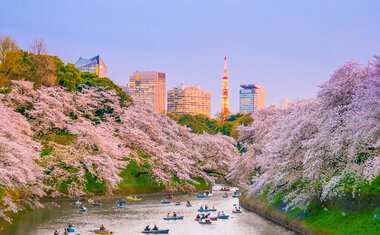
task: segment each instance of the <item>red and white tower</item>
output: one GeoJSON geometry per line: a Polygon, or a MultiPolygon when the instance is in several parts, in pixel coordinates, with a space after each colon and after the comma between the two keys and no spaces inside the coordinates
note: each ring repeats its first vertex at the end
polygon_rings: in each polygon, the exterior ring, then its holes
{"type": "Polygon", "coordinates": [[[221,116],[222,120],[229,118],[229,109],[228,92],[228,86],[227,69],[226,62],[226,58],[225,56],[224,65],[224,69],[223,86],[222,103],[221,116]]]}

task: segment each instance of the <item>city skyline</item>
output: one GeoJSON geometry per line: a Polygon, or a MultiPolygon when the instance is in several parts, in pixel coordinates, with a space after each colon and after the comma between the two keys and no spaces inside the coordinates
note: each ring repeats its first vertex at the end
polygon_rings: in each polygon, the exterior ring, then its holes
{"type": "Polygon", "coordinates": [[[356,1],[334,2],[329,1],[307,2],[300,1],[290,2],[275,1],[267,3],[255,1],[242,1],[238,4],[227,1],[214,2],[202,1],[146,1],[132,2],[116,1],[110,2],[69,1],[65,4],[52,1],[38,1],[28,2],[15,0],[7,3],[0,17],[0,26],[2,34],[11,36],[18,41],[21,48],[27,49],[30,42],[37,38],[44,38],[50,54],[59,56],[66,63],[74,63],[79,57],[90,58],[99,53],[107,64],[109,77],[117,84],[126,85],[133,71],[165,71],[167,78],[167,87],[172,88],[181,83],[200,86],[212,93],[212,117],[220,110],[222,84],[219,82],[223,69],[221,60],[226,54],[229,59],[229,106],[232,113],[239,112],[239,85],[251,83],[265,84],[267,92],[267,105],[276,104],[278,99],[289,99],[293,101],[298,99],[316,97],[320,84],[329,78],[336,68],[353,58],[364,63],[370,60],[380,49],[380,35],[377,17],[380,7],[377,1],[368,1],[364,4],[356,1]],[[142,21],[140,16],[142,10],[146,13],[142,21]],[[84,25],[96,25],[97,30],[84,25]],[[226,18],[221,12],[229,13],[226,18]],[[24,19],[21,24],[20,17],[24,19]]]}

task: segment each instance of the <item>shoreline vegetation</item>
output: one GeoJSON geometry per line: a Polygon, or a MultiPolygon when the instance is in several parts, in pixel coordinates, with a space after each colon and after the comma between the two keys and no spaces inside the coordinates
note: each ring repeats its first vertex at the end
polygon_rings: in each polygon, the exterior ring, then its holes
{"type": "MultiPolygon", "coordinates": [[[[247,197],[246,192],[238,199],[243,208],[244,208],[258,214],[299,234],[312,235],[330,235],[335,234],[340,235],[353,234],[357,235],[374,234],[380,234],[380,222],[374,218],[375,214],[380,212],[380,209],[370,209],[352,210],[340,208],[331,203],[315,206],[310,208],[307,216],[295,216],[290,212],[285,211],[265,199],[256,197],[247,197]],[[327,208],[327,204],[331,205],[327,208]]],[[[342,199],[337,198],[336,202],[342,199]]]]}

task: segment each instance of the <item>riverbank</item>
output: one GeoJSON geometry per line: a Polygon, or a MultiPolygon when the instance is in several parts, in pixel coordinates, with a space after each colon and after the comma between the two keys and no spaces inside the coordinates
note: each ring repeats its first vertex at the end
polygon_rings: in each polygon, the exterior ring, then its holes
{"type": "Polygon", "coordinates": [[[332,207],[328,208],[321,205],[315,205],[308,208],[307,212],[303,212],[299,215],[292,214],[292,212],[285,212],[266,201],[262,199],[252,197],[248,198],[243,195],[239,200],[243,208],[254,212],[299,234],[312,235],[316,234],[319,235],[342,234],[340,235],[353,234],[357,235],[362,234],[380,234],[380,221],[376,215],[380,214],[379,208],[354,210],[343,210],[340,208],[332,207]]]}
{"type": "Polygon", "coordinates": [[[322,233],[319,231],[315,231],[307,227],[307,225],[302,221],[297,219],[293,219],[288,216],[284,213],[283,213],[268,205],[264,202],[259,200],[260,199],[247,198],[243,194],[239,199],[240,204],[243,208],[258,214],[263,217],[273,222],[281,225],[299,234],[306,234],[310,235],[319,234],[331,234],[329,233],[322,233]]]}

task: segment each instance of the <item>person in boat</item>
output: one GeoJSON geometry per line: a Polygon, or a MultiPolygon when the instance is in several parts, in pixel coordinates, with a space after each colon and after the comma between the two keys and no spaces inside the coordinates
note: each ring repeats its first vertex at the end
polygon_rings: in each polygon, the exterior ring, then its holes
{"type": "Polygon", "coordinates": [[[149,225],[147,225],[144,230],[145,231],[150,231],[150,229],[149,225]]]}
{"type": "Polygon", "coordinates": [[[102,225],[104,224],[101,225],[99,230],[102,231],[106,231],[106,228],[102,225]]]}
{"type": "Polygon", "coordinates": [[[85,206],[83,206],[82,205],[81,210],[86,210],[85,206]]]}
{"type": "Polygon", "coordinates": [[[73,224],[70,223],[68,226],[69,228],[73,228],[73,224]]]}
{"type": "Polygon", "coordinates": [[[219,217],[221,215],[219,211],[217,215],[219,217]]]}
{"type": "Polygon", "coordinates": [[[215,209],[214,205],[212,209],[215,209]]]}
{"type": "Polygon", "coordinates": [[[221,213],[222,216],[225,216],[225,214],[223,210],[221,213]]]}
{"type": "Polygon", "coordinates": [[[196,219],[200,220],[199,219],[201,218],[199,214],[197,214],[196,219]]]}
{"type": "Polygon", "coordinates": [[[176,213],[174,211],[173,213],[173,217],[177,217],[176,213]]]}
{"type": "Polygon", "coordinates": [[[64,234],[64,235],[68,235],[70,233],[66,230],[68,229],[65,229],[64,234]]]}
{"type": "Polygon", "coordinates": [[[154,227],[152,230],[155,231],[159,230],[157,226],[155,224],[154,227]]]}
{"type": "Polygon", "coordinates": [[[59,235],[59,232],[56,230],[55,229],[54,235],[59,235]]]}
{"type": "Polygon", "coordinates": [[[203,206],[200,206],[200,210],[203,210],[203,206]]]}
{"type": "Polygon", "coordinates": [[[170,218],[170,213],[168,213],[167,216],[167,218],[170,218]]]}
{"type": "Polygon", "coordinates": [[[205,207],[206,211],[208,208],[208,206],[206,204],[205,207]]]}
{"type": "Polygon", "coordinates": [[[123,205],[120,201],[119,206],[123,206],[123,205]]]}
{"type": "Polygon", "coordinates": [[[190,203],[187,199],[187,204],[190,205],[190,203]]]}
{"type": "Polygon", "coordinates": [[[226,194],[225,192],[225,196],[228,196],[227,192],[226,194]]]}

